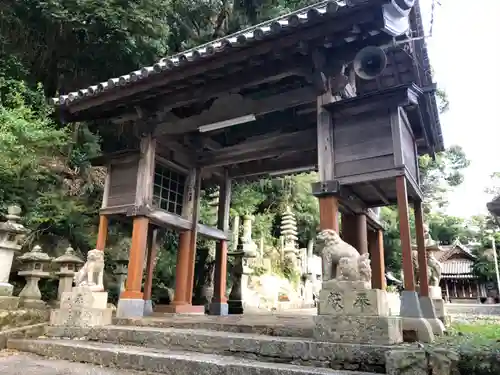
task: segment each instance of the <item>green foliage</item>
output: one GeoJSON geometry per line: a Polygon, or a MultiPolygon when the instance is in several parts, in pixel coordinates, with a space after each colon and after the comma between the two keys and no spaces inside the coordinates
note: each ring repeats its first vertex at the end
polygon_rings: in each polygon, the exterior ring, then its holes
{"type": "Polygon", "coordinates": [[[455,324],[451,327],[449,335],[439,337],[432,347],[445,349],[448,351],[454,351],[460,355],[455,367],[460,374],[483,375],[495,375],[500,373],[500,364],[497,359],[500,354],[500,343],[498,339],[500,332],[500,326],[498,322],[484,321],[479,321],[469,324],[455,324]]]}
{"type": "Polygon", "coordinates": [[[450,189],[459,185],[463,182],[463,170],[469,166],[471,162],[467,159],[463,149],[459,146],[455,145],[450,147],[445,151],[436,155],[436,158],[434,159],[427,155],[421,156],[419,160],[421,183],[421,188],[424,195],[425,211],[429,212],[434,208],[441,208],[446,207],[447,203],[446,194],[450,189]]]}

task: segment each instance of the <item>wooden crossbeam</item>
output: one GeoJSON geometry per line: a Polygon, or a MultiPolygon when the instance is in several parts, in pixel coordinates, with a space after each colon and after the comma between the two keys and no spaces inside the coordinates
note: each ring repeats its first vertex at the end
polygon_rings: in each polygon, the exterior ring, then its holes
{"type": "MultiPolygon", "coordinates": [[[[241,112],[230,111],[232,118],[248,115],[262,116],[268,113],[285,110],[285,109],[309,103],[314,102],[316,98],[314,91],[312,87],[305,87],[291,91],[268,97],[260,100],[250,101],[250,108],[242,108],[241,112]]],[[[156,129],[155,136],[170,135],[180,134],[195,131],[201,126],[206,124],[206,112],[199,115],[176,121],[161,122],[156,125],[156,129]]],[[[196,96],[195,93],[190,95],[196,96]]],[[[219,91],[216,88],[214,90],[219,91]]]]}
{"type": "Polygon", "coordinates": [[[236,145],[207,153],[201,156],[198,160],[199,165],[206,167],[211,167],[235,164],[246,162],[253,160],[268,158],[299,150],[316,149],[316,129],[310,129],[295,132],[282,134],[271,137],[250,141],[246,141],[236,145]]]}

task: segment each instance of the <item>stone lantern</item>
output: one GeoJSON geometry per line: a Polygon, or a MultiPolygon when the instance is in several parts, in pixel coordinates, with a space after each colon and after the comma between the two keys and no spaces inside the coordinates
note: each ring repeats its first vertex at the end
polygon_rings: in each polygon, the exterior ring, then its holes
{"type": "Polygon", "coordinates": [[[46,278],[50,276],[50,272],[44,271],[44,265],[51,262],[52,258],[42,251],[40,246],[36,245],[30,252],[25,253],[17,258],[18,260],[22,262],[22,270],[18,272],[18,275],[26,278],[26,284],[19,295],[20,300],[19,305],[26,308],[43,308],[47,305],[41,299],[41,294],[38,283],[41,278],[46,278]]]}
{"type": "Polygon", "coordinates": [[[0,309],[16,309],[18,305],[18,298],[12,296],[13,286],[8,283],[15,252],[20,250],[22,241],[28,231],[23,225],[18,222],[20,218],[21,208],[14,205],[8,208],[7,221],[0,224],[0,309]]]}
{"type": "Polygon", "coordinates": [[[115,260],[116,266],[114,270],[114,273],[116,277],[117,285],[117,290],[119,297],[121,294],[125,289],[125,283],[127,278],[128,272],[128,259],[124,259],[120,258],[122,259],[117,259],[115,260]]]}
{"type": "Polygon", "coordinates": [[[75,274],[78,270],[79,266],[85,262],[74,254],[74,250],[71,246],[68,247],[63,255],[53,260],[53,263],[58,265],[60,269],[56,274],[59,278],[58,295],[57,300],[60,301],[63,292],[71,292],[73,284],[73,279],[75,274]]]}

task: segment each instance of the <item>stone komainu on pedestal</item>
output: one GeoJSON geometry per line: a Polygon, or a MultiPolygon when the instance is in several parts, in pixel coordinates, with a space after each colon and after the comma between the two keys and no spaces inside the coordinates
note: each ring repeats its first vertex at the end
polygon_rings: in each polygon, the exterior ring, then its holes
{"type": "Polygon", "coordinates": [[[74,280],[77,285],[69,292],[63,292],[61,296],[60,308],[51,312],[51,317],[50,321],[51,325],[58,326],[87,327],[109,325],[112,321],[112,309],[107,306],[108,293],[104,291],[103,281],[104,263],[104,255],[102,251],[94,249],[88,252],[87,257],[87,261],[79,272],[75,276],[74,280]]]}
{"type": "Polygon", "coordinates": [[[91,291],[104,291],[103,279],[104,273],[104,252],[100,250],[95,249],[89,251],[87,255],[87,261],[75,276],[74,280],[76,286],[84,286],[88,287],[91,291]]]}
{"type": "Polygon", "coordinates": [[[371,268],[368,254],[360,255],[356,249],[343,241],[334,230],[323,230],[318,236],[318,245],[320,249],[323,263],[323,278],[322,289],[319,295],[318,316],[314,317],[315,327],[313,332],[315,338],[321,341],[372,344],[393,344],[402,342],[402,327],[401,322],[398,318],[389,316],[389,311],[386,290],[371,289],[371,268]]]}

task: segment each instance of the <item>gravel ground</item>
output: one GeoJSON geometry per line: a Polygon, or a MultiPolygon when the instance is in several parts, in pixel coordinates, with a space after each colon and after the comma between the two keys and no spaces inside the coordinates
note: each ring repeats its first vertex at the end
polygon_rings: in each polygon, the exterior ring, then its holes
{"type": "Polygon", "coordinates": [[[3,375],[89,375],[145,375],[148,373],[134,371],[127,371],[120,369],[114,369],[79,363],[75,363],[61,360],[54,360],[34,355],[4,350],[0,352],[0,374],[3,375]]]}

